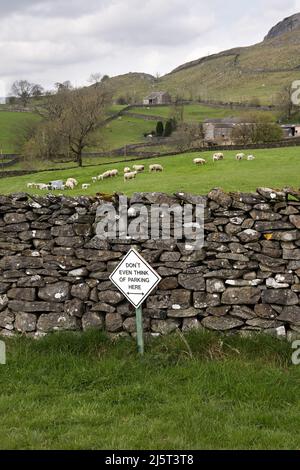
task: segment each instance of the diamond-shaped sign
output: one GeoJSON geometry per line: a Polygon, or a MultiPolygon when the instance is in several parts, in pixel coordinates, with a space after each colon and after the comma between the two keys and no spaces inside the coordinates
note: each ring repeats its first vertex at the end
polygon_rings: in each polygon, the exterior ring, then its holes
{"type": "Polygon", "coordinates": [[[111,275],[110,278],[111,282],[117,287],[135,308],[139,307],[161,280],[161,278],[146,261],[136,250],[131,249],[126,255],[111,275]]]}

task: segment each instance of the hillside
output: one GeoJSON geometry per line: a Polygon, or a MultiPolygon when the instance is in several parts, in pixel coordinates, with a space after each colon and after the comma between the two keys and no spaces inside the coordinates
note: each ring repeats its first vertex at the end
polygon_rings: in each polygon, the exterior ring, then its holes
{"type": "Polygon", "coordinates": [[[158,79],[146,74],[128,74],[110,79],[115,98],[128,95],[139,101],[148,93],[154,90],[167,90],[174,96],[180,96],[186,99],[207,101],[208,100],[227,102],[255,102],[259,99],[262,104],[275,104],[278,92],[286,85],[299,78],[300,62],[300,14],[297,14],[285,19],[277,25],[273,27],[262,42],[248,47],[236,48],[193,61],[182,65],[178,67],[170,73],[158,79]]]}

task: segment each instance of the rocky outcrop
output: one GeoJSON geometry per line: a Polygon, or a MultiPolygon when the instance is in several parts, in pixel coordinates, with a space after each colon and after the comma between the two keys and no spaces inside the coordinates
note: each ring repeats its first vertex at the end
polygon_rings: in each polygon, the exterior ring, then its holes
{"type": "Polygon", "coordinates": [[[273,39],[282,35],[300,28],[300,13],[298,13],[288,17],[281,21],[273,27],[272,28],[269,32],[265,38],[265,40],[273,39]]]}
{"type": "MultiPolygon", "coordinates": [[[[99,198],[78,197],[70,198],[53,196],[33,198],[23,193],[0,197],[0,335],[22,334],[39,337],[50,332],[70,330],[106,329],[111,336],[135,335],[135,311],[108,279],[110,274],[132,245],[146,258],[162,277],[162,281],[145,302],[143,310],[144,332],[157,336],[171,333],[178,329],[185,331],[202,328],[225,332],[229,331],[244,334],[255,331],[262,331],[283,336],[299,330],[300,324],[300,193],[291,189],[279,190],[259,188],[256,193],[226,193],[217,187],[206,196],[197,196],[181,192],[173,196],[160,193],[137,193],[127,202],[131,221],[141,203],[150,211],[153,204],[175,205],[204,204],[204,224],[205,246],[194,252],[185,238],[178,240],[148,240],[146,231],[143,238],[110,239],[102,240],[96,236],[96,210],[104,202],[99,198]]],[[[115,195],[111,200],[117,208],[119,195],[115,195]]],[[[172,219],[172,228],[176,222],[172,219]]]]}

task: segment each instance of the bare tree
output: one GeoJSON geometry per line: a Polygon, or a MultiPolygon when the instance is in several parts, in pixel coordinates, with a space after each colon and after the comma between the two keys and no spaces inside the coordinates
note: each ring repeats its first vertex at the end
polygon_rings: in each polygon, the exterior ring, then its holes
{"type": "Polygon", "coordinates": [[[79,166],[82,166],[82,155],[83,151],[90,143],[92,134],[105,120],[106,107],[110,103],[111,99],[110,93],[107,87],[102,86],[71,90],[67,89],[59,91],[56,95],[48,97],[40,112],[44,119],[42,124],[36,134],[31,146],[50,158],[55,153],[62,153],[65,155],[72,155],[79,166]]]}
{"type": "Polygon", "coordinates": [[[202,147],[204,140],[204,132],[202,124],[192,123],[182,123],[178,128],[174,134],[174,140],[176,144],[177,149],[181,152],[194,148],[202,147]]]}
{"type": "Polygon", "coordinates": [[[30,83],[29,81],[25,80],[20,80],[14,82],[11,88],[11,93],[12,95],[20,100],[24,107],[26,107],[31,97],[34,97],[41,96],[43,92],[43,89],[41,85],[30,83]]]}
{"type": "Polygon", "coordinates": [[[261,112],[256,113],[252,113],[242,118],[240,123],[236,125],[233,131],[232,138],[236,143],[243,144],[261,143],[268,142],[277,141],[281,139],[283,134],[282,130],[278,124],[274,122],[270,116],[261,112]]]}
{"type": "Polygon", "coordinates": [[[279,107],[281,115],[281,118],[289,120],[292,116],[295,110],[294,109],[294,105],[292,101],[292,89],[290,85],[286,85],[286,86],[282,88],[277,97],[277,104],[279,107]]]}
{"type": "Polygon", "coordinates": [[[89,83],[97,85],[97,84],[101,83],[102,78],[102,74],[98,72],[99,73],[92,73],[89,78],[88,81],[89,83]]]}
{"type": "Polygon", "coordinates": [[[67,90],[71,90],[73,89],[73,85],[72,85],[71,81],[67,80],[68,81],[60,82],[56,82],[55,85],[54,85],[58,93],[59,92],[63,92],[67,90]]]}

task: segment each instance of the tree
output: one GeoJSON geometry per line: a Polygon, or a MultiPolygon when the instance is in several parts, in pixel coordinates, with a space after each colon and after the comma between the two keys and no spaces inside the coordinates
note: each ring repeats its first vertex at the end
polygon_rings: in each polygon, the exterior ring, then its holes
{"type": "Polygon", "coordinates": [[[156,135],[160,137],[161,136],[163,136],[164,132],[164,126],[162,121],[158,121],[157,123],[156,130],[156,135]]]}
{"type": "Polygon", "coordinates": [[[252,113],[242,118],[240,123],[236,125],[233,131],[232,138],[236,143],[247,144],[252,144],[268,142],[277,141],[281,139],[283,134],[281,127],[276,123],[272,119],[268,114],[263,113],[259,112],[260,113],[252,113]]]}
{"type": "Polygon", "coordinates": [[[179,99],[176,99],[174,103],[171,107],[169,115],[170,119],[174,120],[178,125],[182,123],[184,120],[184,106],[179,99]]]}
{"type": "Polygon", "coordinates": [[[204,133],[202,124],[188,123],[182,123],[174,134],[174,139],[176,143],[177,149],[181,152],[194,148],[201,147],[203,146],[204,137],[204,133]]]}
{"type": "Polygon", "coordinates": [[[281,118],[284,120],[290,120],[294,113],[295,109],[294,110],[294,105],[292,101],[292,93],[293,91],[290,85],[286,85],[288,86],[283,87],[281,91],[279,93],[277,97],[277,104],[280,110],[281,118]]]}
{"type": "Polygon", "coordinates": [[[43,121],[34,137],[28,145],[35,150],[37,155],[42,154],[48,158],[52,157],[56,154],[71,155],[81,168],[82,164],[82,154],[84,149],[90,144],[93,131],[104,123],[106,108],[110,102],[111,98],[109,90],[103,85],[99,86],[72,90],[67,89],[58,91],[56,95],[48,97],[39,113],[43,116],[43,121]]]}
{"type": "Polygon", "coordinates": [[[17,98],[20,100],[24,107],[26,107],[31,97],[38,96],[39,96],[43,93],[43,89],[41,85],[31,83],[26,80],[20,80],[14,82],[11,88],[11,92],[12,96],[17,98]]]}
{"type": "Polygon", "coordinates": [[[173,125],[172,120],[168,120],[165,125],[164,133],[164,137],[168,137],[172,134],[173,130],[173,125]]]}
{"type": "Polygon", "coordinates": [[[91,84],[98,85],[100,82],[101,84],[102,74],[98,72],[99,73],[92,73],[89,78],[88,80],[91,84]]]}
{"type": "Polygon", "coordinates": [[[73,89],[72,83],[68,80],[67,81],[61,82],[57,82],[55,83],[55,87],[57,91],[58,92],[62,92],[66,91],[70,90],[69,91],[73,89]]]}

